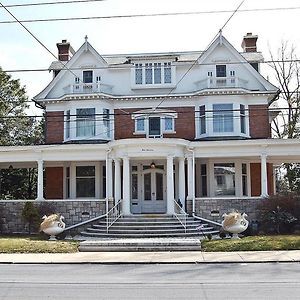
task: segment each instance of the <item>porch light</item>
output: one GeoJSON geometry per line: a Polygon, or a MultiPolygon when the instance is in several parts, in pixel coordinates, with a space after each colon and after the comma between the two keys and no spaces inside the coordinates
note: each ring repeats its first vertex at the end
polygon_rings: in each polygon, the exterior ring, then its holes
{"type": "Polygon", "coordinates": [[[155,169],[156,166],[154,162],[153,161],[150,165],[151,170],[152,169],[155,169]]]}

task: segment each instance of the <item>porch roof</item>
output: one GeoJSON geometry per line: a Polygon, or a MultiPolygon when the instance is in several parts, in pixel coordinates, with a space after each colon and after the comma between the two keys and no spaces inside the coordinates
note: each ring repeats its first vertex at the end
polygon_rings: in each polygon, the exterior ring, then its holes
{"type": "Polygon", "coordinates": [[[268,160],[275,163],[290,162],[300,162],[300,140],[296,139],[268,139],[246,140],[206,141],[189,141],[182,139],[174,139],[170,138],[160,139],[126,139],[114,141],[104,144],[73,144],[51,145],[27,146],[4,146],[0,147],[0,163],[5,164],[13,162],[19,163],[34,162],[41,160],[52,162],[62,161],[94,161],[105,160],[108,151],[112,150],[111,158],[124,156],[135,157],[139,157],[168,156],[181,157],[192,154],[189,150],[193,150],[196,158],[234,158],[257,159],[262,155],[266,155],[268,160]]]}

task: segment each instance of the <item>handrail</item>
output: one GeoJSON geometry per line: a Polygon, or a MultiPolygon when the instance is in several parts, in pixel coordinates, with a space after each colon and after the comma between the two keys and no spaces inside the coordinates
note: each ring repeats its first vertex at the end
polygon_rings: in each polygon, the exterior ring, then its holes
{"type": "Polygon", "coordinates": [[[68,230],[69,230],[79,227],[83,225],[85,225],[89,223],[93,222],[106,217],[106,214],[105,214],[98,216],[88,220],[86,220],[82,222],[78,223],[74,225],[68,226],[70,227],[65,228],[64,232],[68,230]]]}
{"type": "Polygon", "coordinates": [[[122,199],[121,199],[107,212],[106,216],[107,234],[109,230],[109,229],[122,215],[121,211],[121,207],[122,199]]]}
{"type": "Polygon", "coordinates": [[[204,218],[198,216],[193,213],[193,217],[196,219],[198,219],[205,222],[210,223],[214,225],[222,227],[222,224],[208,219],[204,218]]]}
{"type": "Polygon", "coordinates": [[[188,215],[182,208],[174,198],[175,207],[174,208],[174,215],[184,228],[186,234],[187,224],[187,217],[188,215]],[[176,209],[179,210],[179,213],[176,212],[176,209]]]}

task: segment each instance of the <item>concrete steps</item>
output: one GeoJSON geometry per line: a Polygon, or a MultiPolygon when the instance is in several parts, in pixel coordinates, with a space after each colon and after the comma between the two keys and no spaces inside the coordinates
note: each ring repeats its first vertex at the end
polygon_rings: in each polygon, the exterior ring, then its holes
{"type": "Polygon", "coordinates": [[[169,216],[154,215],[148,216],[140,215],[142,216],[133,216],[120,218],[109,228],[109,232],[106,231],[106,222],[102,221],[91,226],[81,233],[82,237],[99,239],[104,238],[157,238],[178,237],[182,238],[189,237],[194,237],[199,238],[208,234],[215,235],[220,232],[209,225],[198,220],[194,220],[191,216],[187,220],[186,230],[175,217],[169,216]]]}

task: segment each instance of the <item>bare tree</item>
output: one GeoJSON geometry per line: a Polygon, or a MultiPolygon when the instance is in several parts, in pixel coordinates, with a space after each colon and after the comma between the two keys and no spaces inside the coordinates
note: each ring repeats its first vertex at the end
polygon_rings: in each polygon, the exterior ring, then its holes
{"type": "Polygon", "coordinates": [[[300,65],[297,59],[296,51],[294,46],[289,46],[289,42],[282,42],[281,46],[278,50],[276,59],[270,50],[271,61],[270,65],[275,72],[275,77],[281,91],[280,98],[280,106],[285,106],[274,120],[272,124],[272,131],[275,136],[279,138],[295,138],[299,137],[299,131],[298,126],[300,111],[299,103],[300,105],[300,65]]]}
{"type": "MultiPolygon", "coordinates": [[[[271,61],[270,65],[275,72],[275,77],[281,92],[279,99],[279,106],[282,107],[281,111],[272,123],[272,132],[275,137],[280,138],[299,138],[300,94],[300,65],[297,59],[296,51],[295,47],[286,42],[282,42],[281,46],[278,50],[276,59],[270,50],[271,61]]],[[[300,192],[300,184],[299,180],[300,172],[300,165],[296,163],[286,163],[280,167],[285,170],[279,186],[284,187],[283,190],[295,192],[300,192]]]]}

